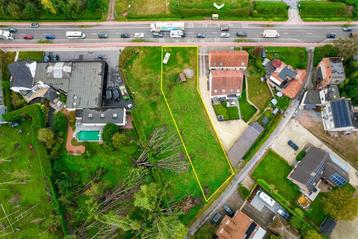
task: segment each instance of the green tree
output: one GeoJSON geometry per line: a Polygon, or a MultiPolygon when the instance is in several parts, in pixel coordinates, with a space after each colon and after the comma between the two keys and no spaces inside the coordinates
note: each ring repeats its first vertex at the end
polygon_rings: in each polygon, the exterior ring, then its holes
{"type": "Polygon", "coordinates": [[[322,235],[321,235],[315,230],[309,230],[305,233],[304,238],[305,239],[323,239],[322,235]]]}
{"type": "Polygon", "coordinates": [[[102,220],[101,218],[100,221],[108,225],[117,227],[123,230],[124,231],[136,231],[140,229],[141,229],[141,224],[136,220],[129,218],[129,216],[125,216],[125,217],[117,215],[111,212],[112,213],[107,214],[102,216],[102,220]]]}
{"type": "Polygon", "coordinates": [[[47,147],[47,148],[51,148],[54,142],[54,134],[51,129],[47,128],[42,128],[38,130],[38,133],[37,138],[40,142],[44,143],[47,147]]]}
{"type": "Polygon", "coordinates": [[[11,102],[14,108],[17,109],[23,107],[26,103],[26,102],[23,98],[22,96],[15,92],[11,92],[11,102]]]}
{"type": "Polygon", "coordinates": [[[63,112],[59,112],[55,114],[53,120],[53,128],[55,132],[65,132],[67,128],[67,124],[68,124],[67,118],[63,112]]]}
{"type": "Polygon", "coordinates": [[[341,38],[335,41],[334,42],[334,46],[339,49],[337,50],[340,52],[337,54],[345,60],[349,59],[350,58],[355,54],[358,52],[358,35],[354,33],[353,37],[349,38],[341,38]]]}
{"type": "Polygon", "coordinates": [[[122,147],[123,145],[127,144],[127,138],[125,134],[122,134],[118,132],[117,132],[113,134],[112,139],[112,144],[114,148],[118,149],[122,147]]]}
{"type": "Polygon", "coordinates": [[[152,212],[158,209],[161,199],[161,190],[158,186],[157,184],[153,183],[150,184],[141,186],[140,191],[137,192],[134,197],[135,198],[134,203],[135,206],[149,211],[152,212]]]}
{"type": "Polygon", "coordinates": [[[27,2],[24,9],[23,10],[22,15],[23,13],[23,18],[26,19],[34,19],[38,17],[39,11],[35,4],[31,2],[27,2]]]}
{"type": "Polygon", "coordinates": [[[112,138],[115,133],[118,132],[119,128],[118,126],[112,123],[109,123],[104,126],[102,136],[103,142],[107,144],[111,144],[112,138]]]}
{"type": "Polygon", "coordinates": [[[335,189],[328,193],[327,194],[323,201],[324,205],[324,209],[326,213],[327,213],[337,220],[352,220],[356,218],[358,214],[358,198],[354,195],[355,191],[350,185],[346,185],[346,186],[335,189]]]}
{"type": "Polygon", "coordinates": [[[41,3],[44,9],[48,10],[49,12],[55,15],[57,12],[54,6],[53,5],[52,0],[41,0],[41,3]]]}

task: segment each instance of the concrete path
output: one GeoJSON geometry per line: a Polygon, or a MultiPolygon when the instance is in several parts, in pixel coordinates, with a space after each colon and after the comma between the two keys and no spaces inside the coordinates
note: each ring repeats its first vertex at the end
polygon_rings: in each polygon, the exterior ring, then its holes
{"type": "Polygon", "coordinates": [[[107,21],[111,21],[115,20],[115,8],[116,0],[110,0],[108,7],[107,20],[107,21]]]}
{"type": "Polygon", "coordinates": [[[288,22],[292,24],[297,24],[299,25],[303,23],[303,21],[300,16],[299,13],[298,4],[298,0],[282,0],[289,6],[288,13],[288,22]]]}

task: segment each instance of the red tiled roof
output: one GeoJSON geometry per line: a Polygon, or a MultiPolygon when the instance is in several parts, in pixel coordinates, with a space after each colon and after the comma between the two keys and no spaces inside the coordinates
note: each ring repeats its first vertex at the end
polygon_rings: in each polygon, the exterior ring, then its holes
{"type": "Polygon", "coordinates": [[[282,63],[280,60],[276,59],[272,60],[272,66],[276,68],[280,67],[282,63]]]}
{"type": "Polygon", "coordinates": [[[232,70],[212,70],[210,74],[211,74],[211,96],[220,95],[241,94],[242,90],[243,76],[244,76],[242,71],[232,70]]]}
{"type": "Polygon", "coordinates": [[[244,238],[246,231],[253,221],[253,220],[244,213],[241,211],[237,211],[234,216],[235,217],[231,218],[227,216],[225,216],[216,232],[216,236],[217,235],[219,239],[239,239],[244,238]]]}
{"type": "Polygon", "coordinates": [[[212,67],[247,67],[248,63],[249,55],[246,51],[210,51],[209,54],[209,66],[212,67]]]}
{"type": "Polygon", "coordinates": [[[283,94],[292,99],[293,98],[295,98],[302,88],[305,82],[306,76],[306,70],[296,70],[297,76],[296,74],[296,78],[290,81],[286,88],[285,87],[282,91],[283,94]]]}

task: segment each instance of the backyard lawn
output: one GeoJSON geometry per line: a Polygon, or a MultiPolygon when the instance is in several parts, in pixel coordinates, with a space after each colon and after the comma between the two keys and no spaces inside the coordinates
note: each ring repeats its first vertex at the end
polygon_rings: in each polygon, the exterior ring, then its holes
{"type": "Polygon", "coordinates": [[[258,73],[253,65],[249,65],[248,70],[248,80],[247,78],[248,86],[249,100],[258,108],[262,111],[266,108],[268,103],[272,97],[271,93],[266,83],[267,82],[261,82],[261,76],[263,76],[263,72],[262,74],[258,73]]]}
{"type": "Polygon", "coordinates": [[[38,149],[33,143],[31,125],[31,119],[21,124],[19,128],[13,128],[4,125],[0,127],[0,157],[3,160],[0,165],[0,175],[1,185],[0,202],[4,209],[0,209],[0,215],[2,227],[2,235],[8,238],[25,238],[31,235],[41,235],[41,238],[57,238],[56,234],[58,222],[49,196],[48,187],[44,177],[41,164],[38,158],[38,149]],[[13,223],[12,228],[5,216],[9,216],[9,221],[13,223]],[[53,234],[48,231],[48,228],[54,228],[53,234]],[[20,128],[23,133],[18,133],[20,128]],[[34,145],[31,150],[30,145],[34,145]],[[12,232],[16,229],[15,233],[12,232]]]}
{"type": "Polygon", "coordinates": [[[243,91],[239,99],[239,104],[240,108],[241,118],[247,123],[256,112],[257,111],[255,107],[250,104],[247,100],[246,89],[245,85],[246,85],[244,80],[243,87],[243,91]]]}
{"type": "Polygon", "coordinates": [[[307,52],[305,48],[295,47],[267,47],[266,49],[267,57],[272,60],[273,59],[279,59],[289,65],[290,65],[295,69],[297,68],[301,69],[305,69],[307,65],[307,56],[308,58],[307,52]]]}
{"type": "Polygon", "coordinates": [[[311,204],[307,211],[306,210],[305,216],[309,219],[313,221],[318,227],[327,215],[324,211],[323,206],[323,200],[325,195],[326,194],[321,192],[315,199],[311,204]]]}
{"type": "Polygon", "coordinates": [[[163,48],[163,52],[170,52],[171,56],[168,64],[163,65],[163,91],[166,97],[183,140],[200,182],[205,194],[207,199],[220,187],[231,174],[231,169],[224,152],[219,142],[208,118],[207,113],[203,105],[199,94],[197,90],[197,47],[188,48],[178,47],[172,47],[170,48],[163,48]],[[191,69],[194,74],[192,78],[188,78],[186,83],[177,83],[178,74],[185,69],[191,69]],[[210,147],[205,147],[205,151],[203,145],[210,145],[210,147]]]}
{"type": "Polygon", "coordinates": [[[210,18],[213,13],[219,14],[220,19],[258,19],[262,20],[266,19],[277,20],[286,20],[288,12],[287,9],[287,5],[281,1],[255,1],[251,2],[250,0],[222,0],[216,1],[217,4],[226,3],[220,10],[215,9],[212,0],[198,0],[194,1],[190,0],[138,0],[134,1],[128,0],[116,0],[116,11],[118,20],[133,19],[155,19],[159,20],[184,18],[189,19],[199,19],[210,18]]]}
{"type": "Polygon", "coordinates": [[[213,105],[214,110],[217,116],[220,115],[222,115],[224,118],[224,120],[232,120],[239,119],[239,117],[238,108],[235,106],[231,107],[227,107],[226,102],[222,103],[221,103],[213,105]]]}
{"type": "Polygon", "coordinates": [[[300,193],[297,186],[288,180],[287,177],[289,173],[292,169],[285,160],[275,153],[275,152],[271,150],[267,152],[267,153],[262,160],[255,170],[252,175],[256,179],[263,179],[269,184],[274,187],[277,192],[287,199],[292,205],[294,205],[300,193]]]}

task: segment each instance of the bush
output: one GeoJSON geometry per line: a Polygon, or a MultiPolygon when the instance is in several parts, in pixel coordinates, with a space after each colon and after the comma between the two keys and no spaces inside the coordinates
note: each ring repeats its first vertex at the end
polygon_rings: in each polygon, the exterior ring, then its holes
{"type": "Polygon", "coordinates": [[[37,139],[41,142],[45,144],[47,148],[51,148],[53,146],[54,142],[54,134],[51,129],[47,128],[41,128],[40,130],[39,128],[37,135],[37,139]]]}
{"type": "Polygon", "coordinates": [[[55,132],[65,132],[67,128],[67,119],[64,113],[60,112],[59,112],[55,114],[53,120],[53,128],[55,132]]]}
{"type": "Polygon", "coordinates": [[[275,17],[287,18],[288,16],[288,6],[286,3],[279,1],[274,1],[270,2],[266,1],[253,1],[254,13],[255,11],[254,16],[257,15],[257,16],[266,17],[277,18],[275,17]]]}
{"type": "Polygon", "coordinates": [[[249,189],[248,189],[241,184],[239,184],[239,189],[238,187],[240,194],[244,200],[248,198],[250,194],[250,193],[249,189]]]}
{"type": "Polygon", "coordinates": [[[109,123],[104,126],[102,136],[103,142],[106,144],[111,144],[112,142],[112,138],[115,133],[118,132],[119,128],[118,126],[112,123],[109,123]]]}
{"type": "Polygon", "coordinates": [[[112,139],[112,144],[115,149],[120,149],[123,145],[127,144],[127,138],[125,134],[121,134],[118,132],[117,132],[113,134],[112,139]]]}
{"type": "Polygon", "coordinates": [[[297,162],[302,160],[305,156],[306,154],[306,150],[304,149],[302,150],[297,154],[296,159],[297,162]]]}

